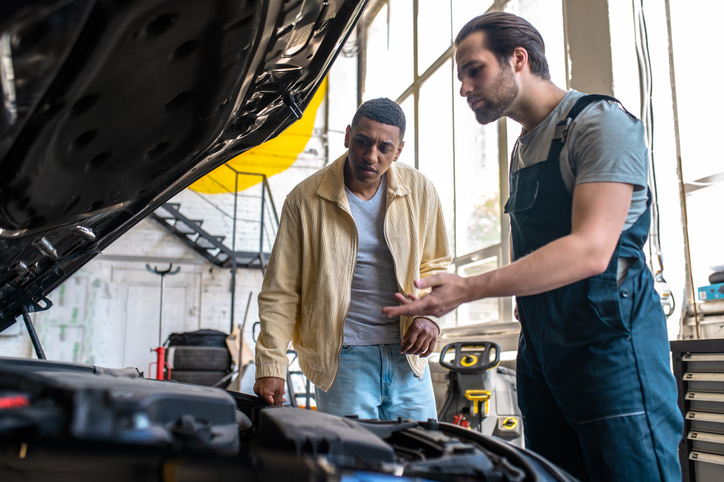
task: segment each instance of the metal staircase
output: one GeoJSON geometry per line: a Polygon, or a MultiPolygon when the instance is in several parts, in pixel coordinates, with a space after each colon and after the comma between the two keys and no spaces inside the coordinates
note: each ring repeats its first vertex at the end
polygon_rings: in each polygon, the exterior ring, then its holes
{"type": "Polygon", "coordinates": [[[149,216],[180,241],[215,266],[231,270],[231,290],[230,331],[234,329],[234,309],[236,294],[236,273],[238,269],[260,269],[264,275],[279,226],[279,219],[266,176],[262,174],[241,172],[226,164],[223,167],[231,170],[234,177],[234,190],[228,189],[225,184],[214,179],[213,173],[206,176],[219,186],[220,194],[205,195],[188,189],[180,193],[172,200],[164,204],[149,216]],[[261,180],[240,193],[237,188],[240,176],[257,176],[261,180]],[[181,212],[181,203],[185,204],[188,200],[188,210],[203,215],[206,219],[195,219],[198,215],[185,214],[181,212]],[[212,228],[205,229],[200,226],[205,223],[212,228]],[[243,246],[247,249],[236,249],[237,245],[243,246]]]}
{"type": "Polygon", "coordinates": [[[279,224],[279,219],[267,179],[264,174],[240,172],[226,164],[222,168],[232,171],[234,189],[229,189],[228,173],[225,183],[214,178],[214,172],[206,176],[221,193],[206,195],[190,190],[183,191],[173,199],[156,210],[150,217],[184,244],[207,260],[211,264],[224,269],[231,269],[234,274],[237,268],[248,269],[260,269],[264,274],[279,224]],[[235,187],[240,185],[239,178],[249,176],[256,178],[251,187],[240,192],[235,187]],[[188,201],[193,215],[183,213],[180,206],[188,201]],[[204,223],[212,228],[201,228],[204,223]],[[246,249],[236,249],[239,244],[246,249]],[[202,215],[205,219],[195,219],[202,215]],[[192,200],[188,196],[195,196],[192,200]]]}
{"type": "Polygon", "coordinates": [[[189,190],[182,191],[173,200],[162,205],[150,217],[180,241],[215,266],[230,270],[231,278],[231,286],[230,333],[234,326],[236,275],[238,269],[260,269],[264,275],[279,225],[279,220],[266,176],[262,174],[240,172],[227,165],[223,167],[230,169],[235,177],[233,186],[239,186],[239,176],[257,176],[261,179],[251,187],[239,193],[236,187],[231,191],[222,183],[214,179],[212,174],[208,175],[209,179],[217,184],[222,192],[218,194],[205,195],[189,190]],[[181,212],[181,204],[187,204],[188,211],[203,215],[206,219],[195,219],[198,215],[188,215],[181,212]],[[212,228],[201,228],[204,223],[212,228]],[[237,249],[238,245],[247,249],[237,249]]]}
{"type": "Polygon", "coordinates": [[[261,269],[264,273],[270,253],[264,253],[260,247],[260,252],[236,251],[223,243],[227,236],[221,235],[214,235],[205,231],[202,227],[204,220],[197,220],[189,219],[180,212],[180,203],[169,202],[164,204],[151,215],[159,224],[190,248],[202,256],[210,263],[222,268],[232,268],[261,269]]]}

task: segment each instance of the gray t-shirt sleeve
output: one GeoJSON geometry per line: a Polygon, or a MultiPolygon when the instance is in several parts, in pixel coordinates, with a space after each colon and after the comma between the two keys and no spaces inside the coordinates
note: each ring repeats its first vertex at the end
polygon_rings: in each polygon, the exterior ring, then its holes
{"type": "Polygon", "coordinates": [[[644,126],[639,120],[631,117],[614,102],[603,101],[594,103],[581,114],[572,125],[567,143],[568,165],[574,175],[576,185],[591,182],[616,182],[633,184],[636,191],[645,190],[648,182],[648,154],[644,139],[644,126]]]}
{"type": "Polygon", "coordinates": [[[640,120],[630,116],[615,102],[603,101],[594,103],[586,108],[572,124],[561,160],[561,168],[563,179],[570,191],[575,185],[594,182],[612,182],[632,184],[634,188],[631,207],[624,228],[628,229],[646,209],[648,177],[648,150],[645,143],[644,128],[640,120]]]}

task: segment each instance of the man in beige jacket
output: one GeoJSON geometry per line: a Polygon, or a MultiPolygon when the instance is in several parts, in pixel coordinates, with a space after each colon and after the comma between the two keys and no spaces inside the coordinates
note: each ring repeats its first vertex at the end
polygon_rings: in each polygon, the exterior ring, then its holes
{"type": "Polygon", "coordinates": [[[432,183],[415,169],[396,162],[404,146],[405,118],[400,106],[388,99],[375,99],[362,104],[346,131],[345,146],[349,149],[342,157],[297,185],[284,204],[279,229],[259,297],[260,334],[256,346],[256,382],[253,391],[270,404],[282,405],[288,360],[286,354],[290,340],[298,354],[300,367],[316,388],[317,410],[338,415],[357,415],[362,418],[427,420],[436,417],[434,395],[425,357],[433,352],[440,329],[440,319],[431,316],[387,318],[380,313],[398,290],[415,301],[418,292],[412,281],[445,271],[451,260],[441,205],[432,183]]]}

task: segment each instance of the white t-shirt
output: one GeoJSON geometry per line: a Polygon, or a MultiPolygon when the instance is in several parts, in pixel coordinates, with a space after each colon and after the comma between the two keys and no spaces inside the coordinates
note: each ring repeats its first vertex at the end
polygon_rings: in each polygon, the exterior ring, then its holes
{"type": "Polygon", "coordinates": [[[358,252],[351,289],[351,300],[344,328],[343,345],[375,345],[400,343],[400,329],[399,318],[389,319],[382,315],[382,308],[389,305],[398,289],[393,258],[384,236],[384,222],[386,210],[387,174],[385,174],[373,198],[367,201],[360,199],[346,188],[347,196],[358,235],[358,252]]]}

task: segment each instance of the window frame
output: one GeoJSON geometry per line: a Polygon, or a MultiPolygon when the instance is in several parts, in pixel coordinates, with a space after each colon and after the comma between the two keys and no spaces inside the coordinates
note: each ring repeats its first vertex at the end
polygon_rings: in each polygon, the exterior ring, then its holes
{"type": "MultiPolygon", "coordinates": [[[[498,167],[499,171],[499,194],[498,219],[500,227],[500,242],[472,252],[459,254],[456,251],[449,270],[456,273],[468,263],[495,256],[498,268],[510,264],[510,225],[508,217],[503,213],[503,206],[508,197],[509,149],[506,118],[497,120],[498,167]]],[[[418,24],[419,0],[413,0],[413,82],[395,99],[398,104],[402,104],[412,96],[414,107],[414,117],[411,123],[409,118],[407,131],[414,130],[414,167],[419,170],[419,103],[421,86],[450,60],[452,67],[450,74],[454,80],[451,95],[455,95],[456,80],[454,55],[455,49],[452,39],[449,47],[423,72],[418,75],[418,24]]],[[[358,83],[357,100],[359,106],[363,101],[365,88],[367,49],[367,32],[372,22],[386,5],[388,27],[390,20],[390,0],[377,0],[372,2],[358,24],[358,83]]],[[[514,322],[513,311],[513,297],[498,297],[498,323],[514,322]]],[[[448,323],[453,316],[454,322],[446,331],[450,329],[486,326],[494,321],[459,326],[458,309],[448,314],[448,323]]],[[[457,234],[457,187],[454,183],[453,192],[453,210],[455,214],[452,229],[457,234]]],[[[511,0],[496,0],[487,11],[503,11],[505,6],[511,0]]],[[[453,151],[453,170],[457,163],[455,148],[455,115],[452,121],[453,151]]],[[[449,0],[448,5],[452,13],[452,4],[449,0]]]]}

